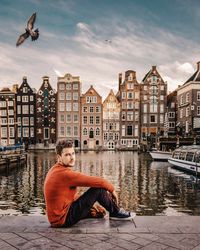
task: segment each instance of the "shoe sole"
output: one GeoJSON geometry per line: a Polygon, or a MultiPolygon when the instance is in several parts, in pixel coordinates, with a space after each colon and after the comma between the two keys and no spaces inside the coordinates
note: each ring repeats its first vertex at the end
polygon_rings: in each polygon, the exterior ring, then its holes
{"type": "Polygon", "coordinates": [[[110,217],[108,217],[112,220],[116,220],[127,221],[133,220],[136,216],[136,214],[132,212],[131,211],[131,216],[126,218],[110,217]]]}

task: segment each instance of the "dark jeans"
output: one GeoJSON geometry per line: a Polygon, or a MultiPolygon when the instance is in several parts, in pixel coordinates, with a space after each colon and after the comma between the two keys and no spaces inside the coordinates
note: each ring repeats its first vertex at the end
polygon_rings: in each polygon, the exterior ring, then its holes
{"type": "Polygon", "coordinates": [[[71,205],[67,215],[64,227],[69,227],[73,225],[82,219],[87,218],[88,214],[89,214],[90,210],[96,201],[107,210],[111,214],[115,214],[119,211],[119,207],[116,204],[112,199],[111,194],[106,191],[105,189],[101,188],[90,188],[82,195],[75,201],[71,205]]]}

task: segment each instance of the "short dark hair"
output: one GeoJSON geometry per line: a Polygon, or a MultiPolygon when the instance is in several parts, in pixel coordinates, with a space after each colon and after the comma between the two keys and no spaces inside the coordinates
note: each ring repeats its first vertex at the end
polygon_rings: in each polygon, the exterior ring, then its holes
{"type": "Polygon", "coordinates": [[[66,140],[59,140],[56,145],[56,154],[61,155],[64,148],[72,148],[73,146],[73,142],[72,140],[68,140],[64,139],[66,140]]]}

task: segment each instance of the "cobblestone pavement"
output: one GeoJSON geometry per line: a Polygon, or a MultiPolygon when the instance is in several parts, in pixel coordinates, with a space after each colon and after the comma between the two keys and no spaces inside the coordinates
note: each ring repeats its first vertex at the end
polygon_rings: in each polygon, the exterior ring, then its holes
{"type": "Polygon", "coordinates": [[[165,249],[169,250],[174,249],[189,249],[200,250],[200,217],[196,216],[169,216],[137,216],[135,219],[135,224],[131,221],[111,221],[108,217],[104,219],[89,219],[81,221],[76,225],[70,228],[51,228],[45,216],[5,216],[0,218],[0,250],[21,249],[33,249],[37,250],[42,249],[84,249],[88,250],[93,249],[99,249],[103,250],[112,249],[130,249],[132,250],[137,249],[148,250],[165,249]]]}

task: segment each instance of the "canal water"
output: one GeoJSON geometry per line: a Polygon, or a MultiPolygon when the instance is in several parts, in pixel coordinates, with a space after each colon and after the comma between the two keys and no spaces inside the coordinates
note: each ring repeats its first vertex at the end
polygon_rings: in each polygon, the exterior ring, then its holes
{"type": "MultiPolygon", "coordinates": [[[[176,216],[187,215],[200,215],[200,180],[193,176],[177,170],[171,167],[169,163],[165,162],[153,162],[149,154],[137,154],[137,152],[120,152],[105,151],[101,152],[81,152],[76,154],[76,165],[75,169],[89,175],[100,176],[107,179],[114,184],[119,197],[119,202],[121,206],[128,210],[135,211],[139,215],[172,215],[176,216]]],[[[7,215],[19,215],[24,214],[29,215],[38,214],[45,214],[45,208],[43,192],[43,185],[45,177],[49,169],[56,162],[56,156],[54,152],[44,151],[29,152],[26,166],[17,167],[8,173],[0,173],[0,216],[7,215]]],[[[80,192],[85,190],[85,188],[81,188],[80,192]]]]}

